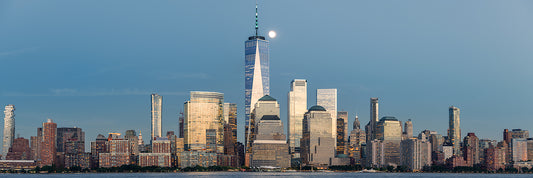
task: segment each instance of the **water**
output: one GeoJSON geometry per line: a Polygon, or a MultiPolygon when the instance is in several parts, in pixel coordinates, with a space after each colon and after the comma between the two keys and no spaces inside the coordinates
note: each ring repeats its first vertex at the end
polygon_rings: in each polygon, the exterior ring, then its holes
{"type": "Polygon", "coordinates": [[[419,177],[442,178],[454,177],[457,178],[482,178],[487,177],[492,178],[501,177],[505,178],[514,177],[533,177],[531,174],[464,174],[442,173],[341,173],[331,172],[333,173],[313,172],[314,173],[306,172],[294,172],[290,173],[272,172],[263,172],[265,173],[257,172],[198,172],[194,173],[102,173],[80,174],[0,174],[0,177],[27,178],[95,178],[151,178],[160,177],[164,178],[179,177],[195,177],[202,178],[200,177],[241,178],[268,177],[348,177],[371,178],[375,178],[384,177],[388,178],[393,177],[419,177]]]}

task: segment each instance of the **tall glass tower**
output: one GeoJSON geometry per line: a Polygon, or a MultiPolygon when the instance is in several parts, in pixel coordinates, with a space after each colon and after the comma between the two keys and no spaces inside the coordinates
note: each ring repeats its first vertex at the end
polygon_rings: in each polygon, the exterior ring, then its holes
{"type": "Polygon", "coordinates": [[[15,109],[14,105],[7,105],[4,112],[5,116],[4,121],[4,129],[3,142],[2,159],[5,160],[6,158],[7,153],[9,152],[9,147],[10,149],[13,144],[14,137],[15,131],[15,121],[14,119],[15,115],[14,113],[15,109]]]}
{"type": "Polygon", "coordinates": [[[255,36],[250,36],[246,42],[245,40],[245,142],[248,143],[248,133],[250,122],[250,114],[254,107],[256,102],[262,97],[270,94],[269,73],[269,42],[262,36],[258,36],[258,18],[257,3],[256,5],[255,32],[255,36]]]}
{"type": "Polygon", "coordinates": [[[161,121],[162,119],[161,115],[162,109],[162,96],[161,96],[157,94],[152,94],[151,97],[151,136],[150,141],[154,140],[155,137],[162,137],[162,131],[161,129],[162,125],[161,121]]]}
{"type": "Polygon", "coordinates": [[[453,155],[459,155],[460,153],[461,132],[460,127],[460,109],[456,107],[452,106],[449,109],[449,122],[448,137],[449,141],[452,145],[453,151],[453,155]]]}
{"type": "Polygon", "coordinates": [[[307,111],[307,80],[303,79],[294,79],[291,83],[290,90],[288,94],[287,104],[288,108],[287,113],[288,125],[287,129],[288,137],[289,149],[291,157],[291,162],[295,165],[299,165],[300,157],[300,140],[302,137],[302,127],[304,115],[307,111]]]}

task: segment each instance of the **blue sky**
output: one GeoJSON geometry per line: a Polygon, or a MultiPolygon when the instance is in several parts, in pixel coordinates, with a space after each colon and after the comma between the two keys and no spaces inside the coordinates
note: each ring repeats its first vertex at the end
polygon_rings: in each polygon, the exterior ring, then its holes
{"type": "MultiPolygon", "coordinates": [[[[461,133],[474,132],[480,137],[501,140],[503,128],[520,128],[530,130],[533,123],[531,118],[533,77],[533,49],[533,1],[461,1],[457,0],[435,1],[292,1],[272,0],[260,2],[260,33],[265,35],[270,30],[276,30],[278,37],[270,40],[271,95],[280,101],[282,119],[286,125],[286,99],[291,79],[303,78],[308,80],[309,107],[314,104],[316,88],[338,88],[338,110],[349,111],[351,125],[357,112],[363,125],[369,121],[369,97],[380,97],[380,116],[394,116],[403,121],[412,118],[415,134],[425,129],[435,130],[445,136],[448,123],[448,107],[454,105],[461,109],[461,133]]],[[[150,93],[157,92],[163,96],[163,130],[178,130],[177,117],[192,90],[224,92],[226,102],[238,103],[239,109],[239,139],[243,141],[244,105],[244,41],[254,33],[255,1],[173,1],[169,0],[151,1],[5,1],[0,1],[0,105],[16,104],[16,133],[27,138],[36,134],[36,129],[50,117],[61,127],[81,127],[86,133],[86,142],[92,141],[97,135],[134,129],[143,132],[147,142],[150,131],[150,93]]]]}

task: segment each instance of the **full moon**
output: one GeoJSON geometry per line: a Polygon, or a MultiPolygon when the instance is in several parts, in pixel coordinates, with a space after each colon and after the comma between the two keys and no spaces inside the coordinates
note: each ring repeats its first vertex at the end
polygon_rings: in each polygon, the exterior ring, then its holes
{"type": "Polygon", "coordinates": [[[277,35],[275,31],[269,31],[269,33],[268,34],[270,38],[275,38],[276,36],[277,35]]]}

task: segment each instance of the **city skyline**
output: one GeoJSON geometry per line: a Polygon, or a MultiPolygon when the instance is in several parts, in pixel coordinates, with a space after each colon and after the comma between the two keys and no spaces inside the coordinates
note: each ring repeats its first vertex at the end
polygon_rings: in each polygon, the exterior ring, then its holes
{"type": "MultiPolygon", "coordinates": [[[[525,67],[531,62],[524,60],[532,56],[525,48],[531,42],[523,41],[517,37],[530,38],[531,33],[515,36],[518,30],[502,29],[486,24],[493,19],[472,15],[468,16],[467,9],[460,8],[458,13],[467,17],[456,22],[446,18],[440,23],[433,23],[422,17],[400,21],[411,25],[422,23],[423,30],[410,33],[413,28],[406,28],[392,21],[397,19],[391,16],[396,12],[402,17],[409,17],[428,13],[437,17],[442,10],[431,13],[426,10],[418,10],[409,14],[401,9],[409,6],[402,3],[398,9],[387,6],[379,7],[391,11],[375,18],[389,22],[393,30],[397,30],[392,39],[380,38],[373,40],[381,33],[371,31],[389,26],[355,17],[364,14],[354,9],[353,24],[370,23],[340,29],[355,36],[351,37],[334,35],[328,28],[309,25],[313,22],[328,24],[333,27],[345,27],[341,21],[327,22],[336,15],[321,17],[311,14],[306,10],[288,10],[287,7],[297,7],[298,2],[291,2],[280,8],[278,2],[264,2],[260,7],[261,35],[266,35],[268,30],[276,30],[279,35],[274,39],[269,39],[271,48],[271,95],[279,100],[280,108],[287,108],[286,95],[291,80],[304,77],[308,82],[308,103],[315,103],[314,92],[317,88],[338,88],[338,111],[349,111],[348,123],[352,123],[356,113],[364,126],[368,121],[368,97],[380,97],[380,116],[394,116],[403,122],[412,118],[415,133],[429,129],[445,135],[448,121],[444,108],[454,105],[462,109],[461,117],[462,135],[473,131],[481,138],[501,140],[501,133],[492,131],[507,128],[519,128],[530,130],[527,110],[530,106],[527,101],[533,97],[525,88],[531,83],[527,77],[533,75],[525,67]],[[473,30],[454,28],[440,31],[435,28],[456,23],[466,23],[470,19],[481,20],[479,26],[473,30]],[[297,27],[282,19],[289,13],[310,15],[312,20],[303,19],[303,26],[297,27]],[[449,35],[455,42],[442,38],[440,43],[431,43],[420,38],[438,37],[449,35]],[[368,71],[365,66],[372,68],[377,66],[392,73],[368,71]],[[476,129],[476,123],[487,120],[489,124],[485,129],[476,129]],[[338,49],[325,46],[337,42],[345,46],[338,49]],[[477,29],[482,29],[485,33],[464,37],[477,29]],[[409,41],[407,47],[396,49],[401,41],[409,41]],[[450,50],[455,55],[433,56],[450,50]],[[374,55],[382,49],[392,55],[374,55]],[[499,42],[513,47],[500,49],[499,42]],[[349,38],[351,43],[342,43],[341,37],[349,38]],[[417,49],[429,43],[434,45],[427,48],[417,49]],[[336,72],[338,67],[351,73],[336,72]],[[496,124],[501,119],[508,121],[502,124],[496,124]],[[488,44],[475,42],[484,39],[488,44]],[[459,42],[466,44],[454,47],[459,42]],[[328,66],[333,69],[320,70],[328,66]],[[456,67],[448,73],[449,67],[456,67]],[[301,36],[316,38],[311,40],[301,36]],[[353,70],[347,66],[358,67],[353,70]],[[353,60],[358,63],[346,63],[353,60]],[[472,72],[471,67],[478,67],[472,72]]],[[[218,17],[203,24],[192,23],[199,29],[210,27],[187,37],[179,33],[188,33],[193,31],[164,32],[189,40],[200,39],[190,45],[164,40],[158,36],[151,38],[132,35],[139,32],[134,29],[126,30],[124,36],[114,33],[108,36],[102,32],[91,32],[72,27],[71,34],[61,35],[51,31],[64,27],[58,23],[71,21],[63,18],[56,21],[56,27],[46,27],[42,24],[32,22],[57,16],[28,17],[30,5],[23,2],[5,2],[0,6],[8,10],[0,18],[8,28],[0,29],[2,37],[7,43],[0,43],[0,61],[13,69],[4,69],[1,74],[12,77],[4,79],[9,83],[18,83],[0,90],[0,104],[4,106],[10,104],[17,106],[17,122],[16,133],[26,138],[30,138],[43,121],[50,118],[61,127],[80,127],[86,131],[87,140],[94,140],[97,135],[133,129],[150,133],[150,104],[145,98],[154,91],[165,97],[163,104],[163,133],[170,130],[178,131],[178,115],[187,99],[189,91],[204,90],[224,93],[225,102],[237,103],[239,141],[243,142],[244,111],[243,92],[243,41],[253,33],[253,2],[247,2],[231,7],[222,3],[218,5],[236,10],[231,15],[232,20],[225,21],[218,17]],[[199,57],[192,53],[181,55],[164,51],[199,50],[213,38],[200,35],[210,31],[221,38],[212,44],[221,48],[216,50],[217,56],[199,57]],[[161,67],[156,72],[155,81],[148,81],[140,74],[134,74],[142,69],[157,69],[143,61],[144,58],[163,63],[173,68],[161,67]],[[132,39],[141,40],[150,45],[161,40],[162,48],[147,48],[146,53],[138,58],[126,51],[144,49],[145,45],[126,45],[132,39]],[[100,36],[118,38],[101,48],[94,45],[104,40],[100,36]],[[217,20],[236,25],[235,32],[224,37],[225,33],[234,29],[216,22],[217,20]],[[41,32],[15,31],[24,27],[37,27],[41,32]],[[201,59],[213,63],[202,67],[192,59],[201,59]],[[61,38],[58,43],[47,46],[53,40],[43,36],[53,36],[61,38]],[[13,43],[27,34],[26,40],[13,43]],[[77,38],[91,43],[82,45],[77,38]],[[84,33],[96,39],[82,38],[84,33]],[[121,59],[135,59],[128,64],[121,59]],[[113,48],[114,45],[124,45],[125,48],[113,48]],[[68,46],[70,51],[63,53],[62,49],[68,46]],[[221,32],[216,32],[215,26],[221,27],[221,32]],[[44,64],[45,71],[36,67],[44,64]],[[158,51],[163,53],[149,57],[158,51]],[[107,127],[99,126],[103,121],[107,127]]],[[[105,21],[94,22],[99,17],[91,17],[80,5],[66,4],[83,11],[73,13],[81,18],[79,23],[94,26],[104,26],[105,21]]],[[[497,14],[498,22],[513,25],[528,25],[502,21],[508,17],[526,17],[518,11],[507,15],[497,14]]],[[[488,6],[506,8],[527,4],[510,5],[491,2],[488,6]]],[[[36,9],[36,13],[46,12],[55,8],[46,5],[36,9]]],[[[161,16],[172,14],[180,10],[163,8],[161,16]]],[[[353,7],[362,8],[377,5],[352,2],[353,7]]],[[[281,120],[287,128],[286,109],[281,109],[281,120]]],[[[489,7],[479,9],[480,14],[490,15],[489,7]]],[[[102,10],[108,15],[118,3],[102,10]]],[[[108,30],[117,30],[121,27],[108,24],[108,30]]],[[[65,15],[71,11],[60,10],[57,15],[65,15]]],[[[134,23],[126,21],[125,26],[134,27],[134,23]]],[[[431,10],[434,4],[424,3],[431,10]]],[[[152,22],[156,26],[169,25],[152,22]]],[[[112,19],[126,18],[114,15],[112,19]]],[[[188,19],[180,19],[187,25],[188,19]]],[[[362,11],[373,16],[380,15],[362,11]]],[[[444,9],[453,8],[444,4],[444,9]]],[[[226,13],[216,10],[212,13],[226,13]]],[[[147,30],[159,31],[148,28],[140,28],[147,30]]],[[[338,8],[338,4],[330,4],[338,8]]],[[[309,6],[318,4],[303,4],[309,6]]]]}

